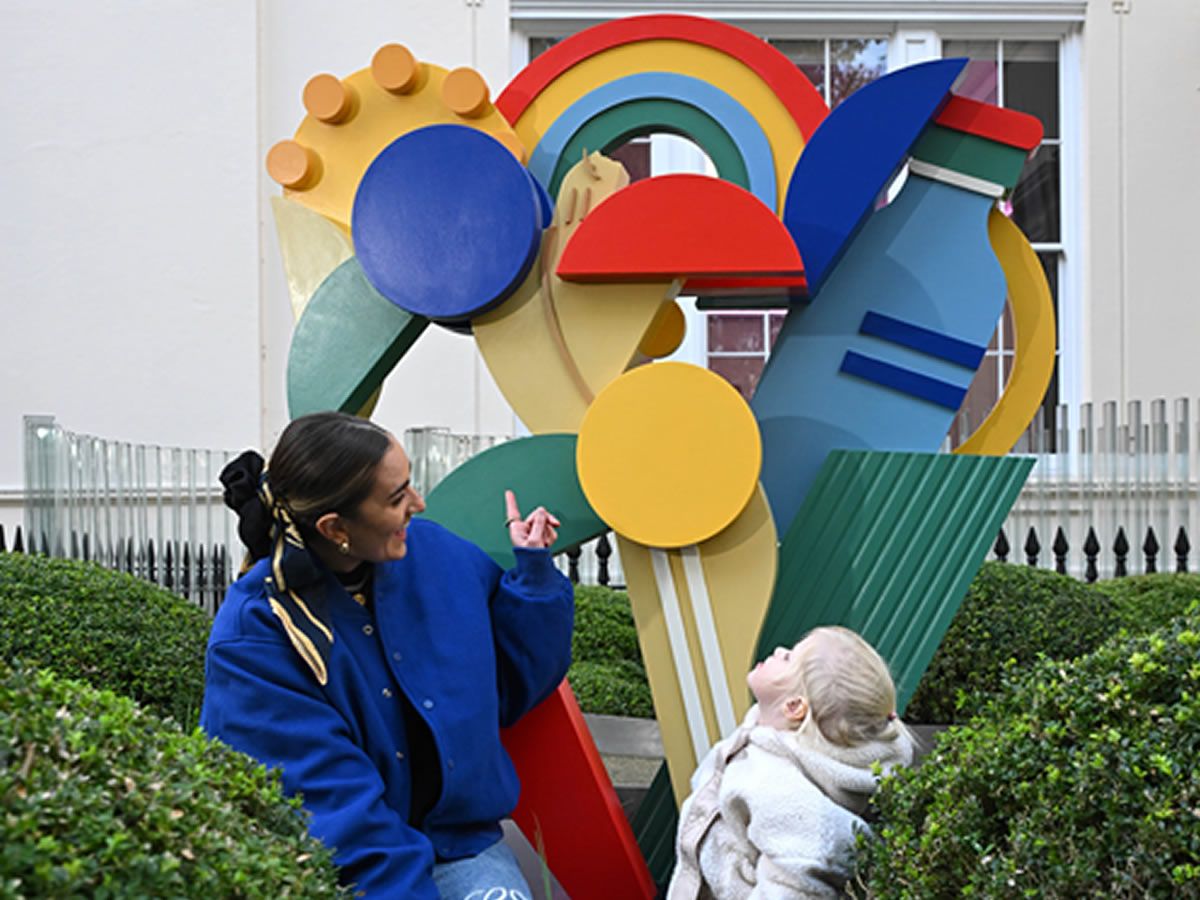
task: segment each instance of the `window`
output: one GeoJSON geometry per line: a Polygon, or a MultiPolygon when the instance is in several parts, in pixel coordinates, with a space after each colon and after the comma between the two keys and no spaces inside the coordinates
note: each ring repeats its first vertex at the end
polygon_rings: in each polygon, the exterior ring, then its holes
{"type": "MultiPolygon", "coordinates": [[[[1043,124],[1044,138],[1033,159],[1028,162],[1011,198],[1000,206],[1028,236],[1044,268],[1057,309],[1063,252],[1061,185],[1062,137],[1059,106],[1059,41],[985,41],[944,40],[942,57],[968,56],[971,60],[957,91],[971,98],[1035,115],[1043,124]]],[[[951,433],[952,444],[956,444],[982,421],[1001,394],[1013,366],[1015,339],[1011,316],[1007,308],[997,327],[979,371],[968,392],[951,433]]],[[[1043,428],[1049,441],[1054,441],[1058,396],[1058,359],[1043,405],[1043,428]]]]}
{"type": "MultiPolygon", "coordinates": [[[[931,53],[940,45],[942,57],[966,56],[972,60],[956,90],[966,96],[1036,115],[1044,124],[1044,139],[1009,200],[1000,206],[1027,234],[1046,272],[1057,310],[1070,273],[1065,256],[1066,239],[1063,217],[1063,166],[1072,164],[1064,154],[1063,116],[1060,108],[1063,42],[1057,35],[1025,40],[996,37],[977,39],[972,33],[999,34],[995,25],[964,26],[957,24],[950,36],[928,31],[931,53]]],[[[875,30],[868,21],[857,36],[829,32],[837,26],[813,25],[829,36],[804,37],[809,27],[802,22],[762,28],[760,32],[807,76],[832,109],[853,92],[885,74],[898,60],[888,58],[892,43],[900,50],[903,34],[875,30]]],[[[782,321],[783,310],[728,309],[696,313],[690,327],[698,332],[694,342],[689,339],[687,358],[720,373],[748,398],[754,391],[782,321]]],[[[951,433],[956,444],[982,421],[1003,391],[1013,367],[1015,340],[1011,316],[1006,309],[989,345],[983,364],[971,385],[951,433]]],[[[614,151],[635,177],[679,170],[673,161],[680,156],[660,153],[667,137],[639,138],[614,151]]],[[[1059,359],[1044,401],[1043,427],[1052,441],[1060,387],[1059,359]]],[[[528,50],[530,60],[559,41],[561,37],[529,37],[528,50]]],[[[683,159],[683,170],[699,171],[690,159],[683,159]]]]}

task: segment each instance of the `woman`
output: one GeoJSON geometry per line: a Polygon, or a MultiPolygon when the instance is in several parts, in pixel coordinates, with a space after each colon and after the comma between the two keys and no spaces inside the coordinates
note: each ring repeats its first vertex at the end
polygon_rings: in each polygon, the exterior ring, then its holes
{"type": "Polygon", "coordinates": [[[211,735],[281,771],[285,791],[302,794],[312,833],[332,847],[345,881],[369,897],[458,898],[502,888],[491,896],[532,896],[510,852],[502,842],[499,821],[515,807],[520,786],[498,734],[553,691],[569,668],[573,589],[549,559],[558,521],[541,507],[523,518],[511,491],[504,498],[517,566],[504,573],[480,549],[418,516],[425,504],[410,482],[410,463],[396,438],[370,422],[335,412],[295,419],[282,434],[265,473],[259,455],[246,452],[222,473],[227,503],[239,511],[239,531],[255,562],[230,589],[215,621],[208,648],[202,725],[211,735]]]}

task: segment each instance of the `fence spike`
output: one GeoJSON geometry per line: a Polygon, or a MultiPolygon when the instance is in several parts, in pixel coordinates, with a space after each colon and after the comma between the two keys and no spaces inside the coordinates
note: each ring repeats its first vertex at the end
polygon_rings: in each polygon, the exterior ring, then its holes
{"type": "Polygon", "coordinates": [[[1145,558],[1145,572],[1148,574],[1155,573],[1157,569],[1156,559],[1159,551],[1161,549],[1154,531],[1153,526],[1147,528],[1147,533],[1142,547],[1145,558]]]}
{"type": "Polygon", "coordinates": [[[73,559],[80,559],[80,554],[78,536],[76,531],[72,529],[70,539],[70,557],[73,559]]]}
{"type": "Polygon", "coordinates": [[[82,537],[81,546],[82,559],[85,561],[91,561],[91,544],[89,534],[85,532],[82,537]]]}
{"type": "Polygon", "coordinates": [[[602,586],[608,587],[610,581],[608,561],[612,553],[612,549],[607,536],[606,532],[597,539],[595,552],[598,562],[598,583],[602,586]]]}
{"type": "Polygon", "coordinates": [[[205,566],[205,559],[204,546],[200,545],[197,550],[195,560],[196,577],[195,582],[197,601],[200,606],[207,610],[209,603],[209,599],[207,595],[207,574],[205,566]]]}
{"type": "Polygon", "coordinates": [[[1028,533],[1024,546],[1026,557],[1027,565],[1031,567],[1036,567],[1041,546],[1036,533],[1035,528],[1031,526],[1028,533]]]}
{"type": "Polygon", "coordinates": [[[1186,573],[1188,569],[1187,561],[1190,550],[1190,543],[1185,530],[1181,525],[1178,530],[1176,539],[1174,545],[1174,549],[1176,556],[1176,571],[1180,573],[1186,573]]]}
{"type": "Polygon", "coordinates": [[[187,599],[191,599],[190,590],[192,586],[191,569],[191,558],[189,545],[184,542],[181,560],[181,578],[180,576],[181,589],[180,593],[187,599]]]}
{"type": "Polygon", "coordinates": [[[167,541],[163,562],[164,577],[162,583],[163,586],[169,590],[173,589],[174,585],[173,558],[173,541],[167,541]]]}
{"type": "Polygon", "coordinates": [[[1069,544],[1065,534],[1061,526],[1057,528],[1054,540],[1052,544],[1052,548],[1055,558],[1055,570],[1061,574],[1066,574],[1067,570],[1066,562],[1069,551],[1069,544]]]}
{"type": "Polygon", "coordinates": [[[6,552],[5,534],[4,527],[2,523],[0,523],[0,552],[6,552]]]}
{"type": "Polygon", "coordinates": [[[1088,532],[1083,547],[1086,561],[1085,574],[1085,580],[1089,583],[1094,583],[1098,578],[1098,571],[1096,563],[1101,547],[1093,526],[1089,526],[1088,532]]]}
{"type": "Polygon", "coordinates": [[[158,583],[155,561],[155,551],[153,538],[148,540],[146,555],[146,576],[147,580],[153,583],[158,583]]]}
{"type": "Polygon", "coordinates": [[[580,576],[579,567],[579,563],[582,553],[580,546],[577,544],[564,551],[568,561],[568,577],[572,584],[579,584],[580,576]]]}
{"type": "Polygon", "coordinates": [[[1003,528],[1001,528],[997,536],[993,549],[993,551],[998,561],[1002,562],[1006,562],[1011,549],[1008,539],[1003,528]]]}
{"type": "Polygon", "coordinates": [[[1122,525],[1118,530],[1113,546],[1114,553],[1116,557],[1116,561],[1114,577],[1125,577],[1127,574],[1126,560],[1128,552],[1130,548],[1122,525]]]}

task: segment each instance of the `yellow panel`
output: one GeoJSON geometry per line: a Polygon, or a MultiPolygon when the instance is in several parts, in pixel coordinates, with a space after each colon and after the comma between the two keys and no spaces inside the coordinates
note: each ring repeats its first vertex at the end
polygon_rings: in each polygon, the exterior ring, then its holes
{"type": "Polygon", "coordinates": [[[540,263],[535,264],[521,286],[499,306],[472,321],[473,335],[493,377],[509,404],[532,434],[576,433],[592,398],[563,345],[548,294],[544,290],[540,263]]]}
{"type": "Polygon", "coordinates": [[[639,346],[639,352],[649,358],[662,358],[670,355],[681,345],[686,333],[686,320],[684,312],[677,302],[673,300],[663,304],[639,346]]]}
{"type": "Polygon", "coordinates": [[[735,710],[740,722],[752,702],[744,680],[753,663],[761,628],[773,593],[778,563],[778,538],[766,495],[760,484],[750,504],[731,526],[700,546],[702,564],[712,602],[714,617],[735,710]]]}
{"type": "MultiPolygon", "coordinates": [[[[682,282],[678,280],[652,283],[606,285],[568,282],[551,273],[549,286],[563,342],[591,395],[595,395],[626,370],[664,302],[674,297],[682,282]]],[[[556,204],[554,222],[557,227],[544,244],[543,269],[554,274],[565,247],[587,214],[608,196],[628,184],[628,175],[620,164],[595,153],[574,166],[564,178],[556,204]]]]}
{"type": "Polygon", "coordinates": [[[717,86],[742,104],[760,124],[772,147],[778,188],[777,211],[781,214],[792,172],[804,144],[802,133],[772,89],[748,66],[714,48],[667,39],[647,41],[610,48],[578,63],[552,81],[530,104],[515,123],[517,135],[526,148],[535,147],[547,129],[571,104],[597,87],[628,75],[651,71],[683,74],[717,86]]]}
{"type": "Polygon", "coordinates": [[[1043,399],[1052,376],[1055,356],[1055,316],[1053,299],[1042,266],[1028,240],[1018,226],[998,210],[992,209],[988,223],[990,243],[1005,274],[1015,330],[1015,351],[1013,367],[1008,383],[993,409],[972,435],[954,452],[979,455],[1004,455],[1009,452],[1032,420],[1043,399]]]}
{"type": "Polygon", "coordinates": [[[295,142],[319,158],[313,185],[305,190],[286,190],[285,195],[344,226],[349,226],[354,197],[363,173],[378,153],[399,136],[426,125],[449,123],[470,126],[491,134],[523,158],[524,153],[512,129],[496,109],[488,101],[480,114],[467,117],[453,113],[443,98],[443,87],[447,74],[445,68],[422,62],[413,88],[406,93],[390,92],[377,83],[370,68],[363,69],[342,80],[355,98],[352,114],[340,122],[324,122],[310,114],[304,117],[295,134],[295,142]]]}
{"type": "MultiPolygon", "coordinates": [[[[777,564],[776,534],[766,497],[760,485],[745,512],[726,530],[698,548],[723,660],[727,685],[737,721],[744,716],[751,702],[745,680],[752,661],[760,628],[771,598],[777,564]]],[[[677,804],[689,793],[689,780],[698,762],[686,717],[684,701],[649,548],[618,536],[618,546],[667,761],[677,804]]],[[[693,684],[699,695],[708,743],[714,743],[724,736],[719,729],[696,626],[695,604],[685,576],[680,551],[669,551],[672,586],[681,610],[688,650],[693,668],[693,684]]]]}
{"type": "Polygon", "coordinates": [[[761,441],[756,421],[748,405],[731,385],[715,373],[687,363],[663,362],[639,367],[618,377],[596,397],[580,425],[577,461],[582,489],[597,513],[616,532],[651,547],[679,547],[705,541],[729,525],[745,509],[755,489],[761,463],[761,441]]]}
{"type": "Polygon", "coordinates": [[[278,240],[283,260],[294,316],[297,322],[309,300],[327,276],[353,254],[350,240],[341,229],[324,218],[301,205],[282,197],[272,197],[271,202],[278,240]]]}

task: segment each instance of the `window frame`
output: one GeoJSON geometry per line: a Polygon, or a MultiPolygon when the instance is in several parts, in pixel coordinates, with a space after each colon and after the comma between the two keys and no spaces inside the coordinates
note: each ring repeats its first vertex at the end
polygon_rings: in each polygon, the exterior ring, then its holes
{"type": "MultiPolygon", "coordinates": [[[[944,40],[1054,40],[1058,42],[1059,84],[1059,137],[1054,141],[1060,149],[1060,241],[1033,244],[1034,251],[1058,253],[1058,404],[1076,407],[1082,398],[1084,351],[1086,272],[1082,257],[1083,98],[1082,27],[1086,17],[1086,0],[752,0],[666,0],[651,7],[636,0],[510,0],[511,70],[516,73],[528,63],[529,39],[536,37],[563,37],[614,18],[651,13],[681,13],[721,19],[770,40],[802,40],[860,38],[888,39],[887,72],[924,59],[940,58],[944,40]]],[[[707,366],[707,316],[692,303],[684,303],[689,336],[673,358],[707,366]]]]}

